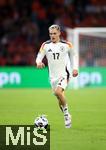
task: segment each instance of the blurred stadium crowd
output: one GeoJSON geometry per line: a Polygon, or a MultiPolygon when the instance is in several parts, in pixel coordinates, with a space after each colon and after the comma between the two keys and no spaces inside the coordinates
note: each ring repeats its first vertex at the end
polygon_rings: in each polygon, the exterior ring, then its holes
{"type": "Polygon", "coordinates": [[[35,65],[35,57],[37,53],[42,42],[48,39],[48,28],[51,24],[55,23],[61,25],[62,29],[62,35],[65,40],[67,37],[65,30],[66,27],[74,28],[75,27],[105,27],[106,25],[106,1],[104,0],[49,0],[0,0],[0,66],[19,65],[23,66],[32,65],[30,66],[35,65]]]}

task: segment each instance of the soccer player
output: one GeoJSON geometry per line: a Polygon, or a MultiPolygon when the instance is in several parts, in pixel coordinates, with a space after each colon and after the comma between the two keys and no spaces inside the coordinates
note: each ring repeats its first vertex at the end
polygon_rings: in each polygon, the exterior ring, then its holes
{"type": "Polygon", "coordinates": [[[45,67],[45,65],[42,61],[46,54],[47,62],[48,60],[49,74],[51,86],[55,96],[57,97],[59,103],[59,107],[60,107],[64,115],[65,126],[66,128],[70,128],[71,126],[71,116],[68,109],[68,105],[65,98],[64,91],[66,88],[68,84],[70,77],[70,72],[69,67],[70,69],[70,64],[72,64],[72,69],[71,73],[73,77],[76,77],[78,74],[78,56],[76,52],[75,52],[71,43],[67,41],[62,40],[60,36],[61,36],[60,26],[54,24],[49,27],[49,32],[50,40],[47,41],[42,44],[37,56],[36,61],[37,68],[41,68],[45,67]]]}

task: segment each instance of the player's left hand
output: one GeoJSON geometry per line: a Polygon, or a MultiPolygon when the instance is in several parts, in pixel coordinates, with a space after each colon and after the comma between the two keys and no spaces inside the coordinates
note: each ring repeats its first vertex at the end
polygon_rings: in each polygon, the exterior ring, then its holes
{"type": "Polygon", "coordinates": [[[74,69],[72,73],[73,78],[74,77],[78,76],[78,70],[74,69]]]}

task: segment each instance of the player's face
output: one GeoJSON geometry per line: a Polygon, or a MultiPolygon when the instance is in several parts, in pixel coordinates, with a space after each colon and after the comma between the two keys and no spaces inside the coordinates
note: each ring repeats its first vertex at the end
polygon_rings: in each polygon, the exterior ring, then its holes
{"type": "Polygon", "coordinates": [[[49,35],[52,42],[55,43],[59,41],[60,39],[60,31],[55,28],[54,29],[50,29],[49,31],[49,35]]]}

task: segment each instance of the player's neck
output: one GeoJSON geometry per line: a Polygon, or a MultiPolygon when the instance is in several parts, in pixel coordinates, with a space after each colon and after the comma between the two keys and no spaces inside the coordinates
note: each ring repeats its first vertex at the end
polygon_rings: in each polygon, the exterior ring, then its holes
{"type": "Polygon", "coordinates": [[[54,43],[59,43],[60,42],[60,38],[55,41],[52,42],[54,43]]]}

